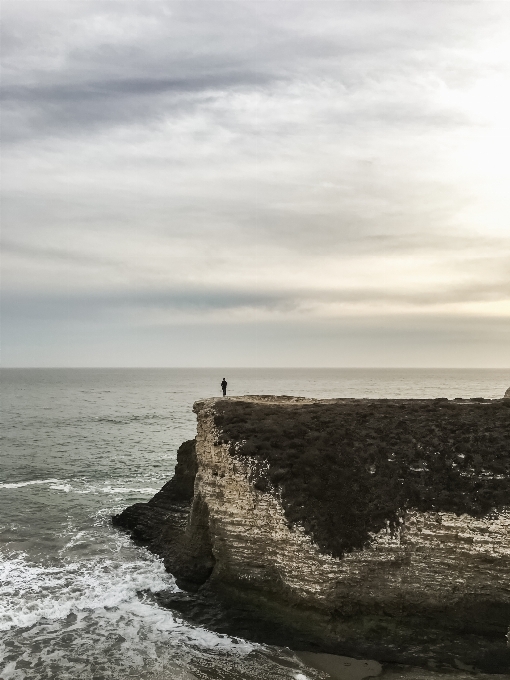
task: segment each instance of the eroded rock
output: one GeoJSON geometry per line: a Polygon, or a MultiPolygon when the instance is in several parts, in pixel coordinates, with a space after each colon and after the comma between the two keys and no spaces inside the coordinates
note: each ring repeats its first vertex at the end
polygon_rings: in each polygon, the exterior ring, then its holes
{"type": "Polygon", "coordinates": [[[167,485],[151,502],[130,507],[115,520],[165,558],[165,565],[187,586],[201,590],[180,602],[168,595],[167,604],[200,623],[200,611],[213,612],[212,597],[223,613],[210,617],[209,626],[224,632],[230,612],[240,634],[249,637],[250,622],[260,621],[259,632],[271,641],[271,627],[292,648],[415,665],[439,664],[458,668],[458,662],[483,671],[504,673],[510,669],[510,652],[505,638],[510,622],[510,402],[503,400],[319,400],[265,397],[246,397],[196,402],[197,424],[194,500],[179,501],[182,514],[176,512],[172,488],[167,485]]]}
{"type": "Polygon", "coordinates": [[[189,589],[195,589],[205,582],[211,574],[215,561],[209,535],[209,521],[208,508],[199,493],[194,494],[194,486],[197,469],[195,439],[182,443],[177,454],[177,463],[174,477],[147,503],[139,503],[127,508],[121,513],[112,518],[113,524],[129,530],[135,540],[146,545],[150,550],[164,559],[165,568],[174,575],[179,586],[189,589]]]}

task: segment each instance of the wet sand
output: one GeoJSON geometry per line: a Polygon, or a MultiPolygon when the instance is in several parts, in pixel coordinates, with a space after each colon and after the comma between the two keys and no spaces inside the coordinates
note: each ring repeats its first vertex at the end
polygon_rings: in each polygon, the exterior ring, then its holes
{"type": "Polygon", "coordinates": [[[296,652],[296,656],[305,664],[317,670],[328,673],[332,680],[364,680],[365,678],[381,676],[382,671],[382,666],[377,661],[369,660],[360,660],[343,656],[329,654],[308,652],[296,652]]]}

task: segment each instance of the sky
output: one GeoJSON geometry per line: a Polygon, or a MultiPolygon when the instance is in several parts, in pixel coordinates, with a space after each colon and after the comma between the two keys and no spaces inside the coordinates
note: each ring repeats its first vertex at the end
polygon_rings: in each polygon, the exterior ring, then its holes
{"type": "Polygon", "coordinates": [[[258,0],[160,1],[145,0],[2,0],[2,362],[4,366],[510,367],[510,2],[258,0]]]}

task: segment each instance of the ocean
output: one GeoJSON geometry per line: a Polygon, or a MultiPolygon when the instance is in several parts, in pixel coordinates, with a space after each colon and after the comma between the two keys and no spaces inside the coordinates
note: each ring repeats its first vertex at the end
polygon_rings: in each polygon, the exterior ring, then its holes
{"type": "MultiPolygon", "coordinates": [[[[510,384],[510,370],[284,369],[4,369],[1,374],[2,449],[0,467],[0,680],[96,680],[136,678],[142,680],[280,680],[312,680],[326,676],[301,666],[290,650],[254,644],[246,640],[216,634],[191,625],[169,611],[158,607],[146,593],[176,587],[172,576],[164,571],[161,561],[111,526],[110,517],[134,502],[146,501],[172,476],[179,444],[195,435],[195,417],[191,409],[195,399],[221,394],[220,381],[226,376],[229,394],[283,394],[323,398],[334,397],[472,397],[501,398],[510,384]]],[[[409,669],[394,677],[440,679],[444,674],[409,669]]],[[[458,677],[473,677],[459,672],[458,677]]]]}

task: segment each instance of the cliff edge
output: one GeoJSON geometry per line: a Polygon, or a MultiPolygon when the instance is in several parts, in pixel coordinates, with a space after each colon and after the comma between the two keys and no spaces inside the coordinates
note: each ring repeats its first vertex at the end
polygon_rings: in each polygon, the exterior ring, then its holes
{"type": "Polygon", "coordinates": [[[239,633],[249,637],[251,623],[259,631],[282,634],[278,641],[302,649],[376,658],[388,662],[465,667],[498,673],[510,671],[510,652],[506,637],[510,624],[510,400],[315,400],[300,398],[255,396],[196,401],[197,438],[180,447],[175,477],[147,504],[135,504],[113,519],[115,524],[131,530],[133,536],[161,556],[181,587],[196,595],[170,594],[160,600],[202,623],[228,631],[229,611],[239,633]],[[224,606],[223,614],[212,615],[211,603],[224,606]]]}

